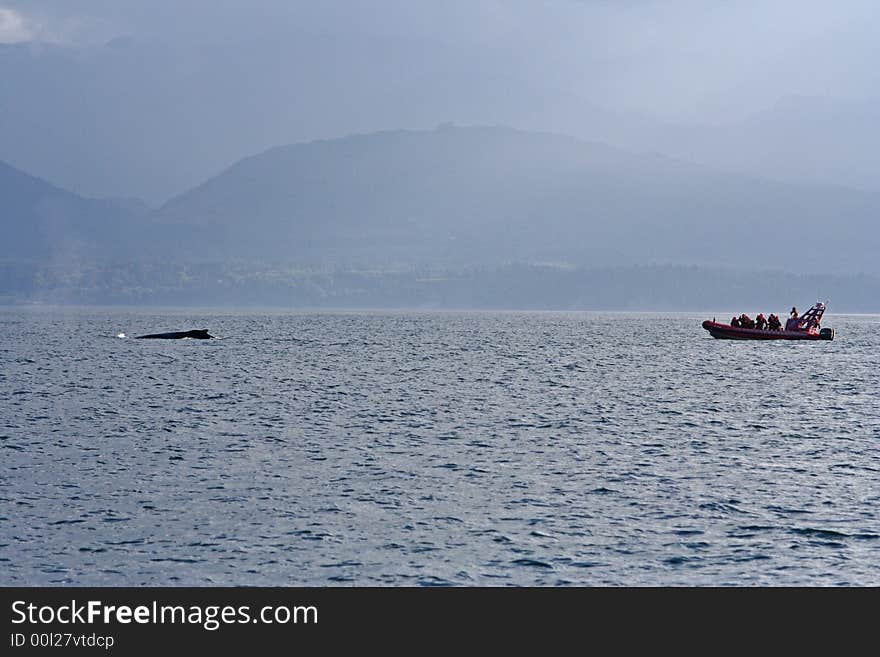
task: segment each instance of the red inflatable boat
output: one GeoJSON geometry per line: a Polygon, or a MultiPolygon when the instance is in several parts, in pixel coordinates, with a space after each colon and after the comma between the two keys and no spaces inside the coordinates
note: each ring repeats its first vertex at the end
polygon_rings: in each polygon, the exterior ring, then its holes
{"type": "Polygon", "coordinates": [[[833,328],[820,328],[820,322],[825,310],[825,304],[817,303],[800,317],[789,319],[784,329],[776,330],[738,327],[707,320],[702,323],[702,327],[709,332],[711,336],[717,339],[756,340],[833,340],[835,333],[833,328]]]}

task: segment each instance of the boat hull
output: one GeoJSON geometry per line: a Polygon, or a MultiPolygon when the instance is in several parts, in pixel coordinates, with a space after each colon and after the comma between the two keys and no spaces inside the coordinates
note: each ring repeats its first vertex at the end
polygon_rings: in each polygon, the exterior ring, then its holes
{"type": "Polygon", "coordinates": [[[717,339],[744,340],[824,340],[831,339],[816,333],[811,333],[804,331],[789,331],[781,330],[777,331],[741,328],[706,320],[701,326],[717,339]]]}

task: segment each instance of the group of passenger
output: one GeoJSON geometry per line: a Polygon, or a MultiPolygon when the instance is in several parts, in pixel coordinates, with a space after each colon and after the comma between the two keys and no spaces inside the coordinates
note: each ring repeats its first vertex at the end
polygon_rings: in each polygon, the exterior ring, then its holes
{"type": "MultiPolygon", "coordinates": [[[[744,313],[737,317],[733,317],[730,323],[731,327],[753,329],[774,331],[778,331],[782,330],[781,322],[778,316],[770,313],[769,317],[765,317],[762,312],[753,320],[744,313]]],[[[797,318],[796,309],[792,308],[793,316],[797,318]]]]}

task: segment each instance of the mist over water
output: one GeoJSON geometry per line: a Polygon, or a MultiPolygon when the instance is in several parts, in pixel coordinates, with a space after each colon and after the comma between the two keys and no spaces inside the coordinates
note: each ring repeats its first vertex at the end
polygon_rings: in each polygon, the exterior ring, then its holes
{"type": "Polygon", "coordinates": [[[823,324],[838,329],[833,343],[761,343],[714,341],[698,326],[705,317],[693,314],[436,312],[236,313],[235,312],[0,309],[0,498],[0,584],[240,585],[880,585],[880,493],[878,316],[826,316],[823,324]],[[206,327],[223,340],[143,341],[115,336],[206,327]]]}

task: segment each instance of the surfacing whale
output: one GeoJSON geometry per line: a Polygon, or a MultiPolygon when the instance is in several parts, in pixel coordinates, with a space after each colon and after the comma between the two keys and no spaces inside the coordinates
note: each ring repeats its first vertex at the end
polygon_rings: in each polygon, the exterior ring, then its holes
{"type": "Polygon", "coordinates": [[[170,332],[137,336],[137,339],[181,339],[185,338],[202,339],[211,339],[215,337],[208,334],[208,329],[202,329],[200,330],[194,330],[178,332],[170,332]]]}

